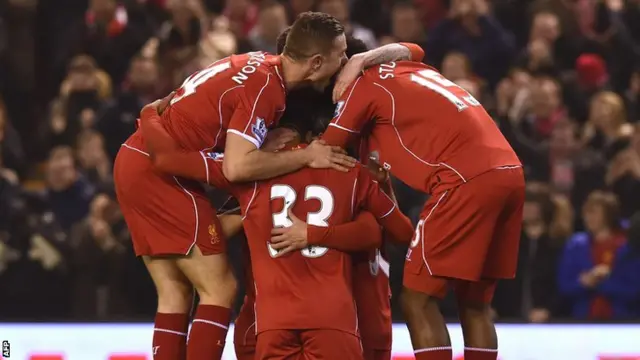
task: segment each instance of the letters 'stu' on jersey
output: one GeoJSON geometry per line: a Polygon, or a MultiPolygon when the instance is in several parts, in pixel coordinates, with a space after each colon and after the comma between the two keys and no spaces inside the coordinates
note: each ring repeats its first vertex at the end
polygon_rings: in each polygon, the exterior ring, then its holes
{"type": "Polygon", "coordinates": [[[351,85],[337,104],[335,116],[322,138],[330,143],[344,146],[350,137],[355,137],[368,124],[372,124],[371,129],[365,136],[368,149],[378,157],[380,163],[402,181],[417,190],[429,193],[439,192],[458,185],[480,174],[500,166],[521,165],[519,160],[493,120],[477,100],[466,91],[444,77],[431,67],[416,62],[394,62],[373,67],[369,69],[351,85]]]}

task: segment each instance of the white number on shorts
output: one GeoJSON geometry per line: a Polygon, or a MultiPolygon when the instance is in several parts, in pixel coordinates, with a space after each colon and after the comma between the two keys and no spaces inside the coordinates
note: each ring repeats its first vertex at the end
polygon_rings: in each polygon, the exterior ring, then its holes
{"type": "Polygon", "coordinates": [[[435,71],[427,69],[411,75],[411,80],[422,86],[426,87],[442,96],[452,103],[460,111],[464,110],[469,106],[479,106],[480,104],[475,98],[466,91],[454,83],[435,71]],[[463,95],[461,97],[453,93],[456,92],[463,95]]]}
{"type": "Polygon", "coordinates": [[[412,248],[418,245],[418,244],[421,240],[422,237],[424,224],[425,220],[421,219],[417,224],[414,234],[414,237],[410,244],[411,249],[412,248]]]}
{"type": "Polygon", "coordinates": [[[232,66],[229,61],[211,66],[200,71],[196,72],[187,78],[182,84],[180,89],[184,92],[179,96],[177,96],[172,99],[170,103],[172,105],[184,98],[191,95],[196,92],[197,87],[201,85],[219,73],[226,70],[232,66]]]}
{"type": "MultiPolygon", "coordinates": [[[[313,213],[307,213],[306,223],[317,226],[326,227],[329,225],[327,221],[333,212],[334,206],[334,198],[332,193],[327,188],[316,185],[310,185],[305,188],[305,200],[316,199],[320,202],[320,211],[313,213]]],[[[270,196],[271,200],[281,198],[285,201],[282,211],[272,214],[273,227],[288,227],[292,226],[292,222],[288,216],[288,210],[296,203],[297,195],[294,189],[287,185],[278,184],[271,187],[270,196]]],[[[315,258],[322,256],[329,250],[325,247],[317,246],[310,246],[301,250],[301,254],[306,257],[315,258]]],[[[277,251],[268,244],[268,249],[272,257],[277,256],[277,251]]]]}

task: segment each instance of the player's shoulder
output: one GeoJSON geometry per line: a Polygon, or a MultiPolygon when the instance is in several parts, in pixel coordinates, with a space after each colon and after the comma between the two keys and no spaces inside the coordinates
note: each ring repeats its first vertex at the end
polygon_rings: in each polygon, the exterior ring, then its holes
{"type": "Polygon", "coordinates": [[[242,85],[252,87],[264,87],[283,88],[283,79],[279,68],[280,64],[280,60],[278,56],[271,55],[265,52],[250,52],[245,54],[233,55],[229,58],[233,68],[232,81],[238,85],[242,85]]]}

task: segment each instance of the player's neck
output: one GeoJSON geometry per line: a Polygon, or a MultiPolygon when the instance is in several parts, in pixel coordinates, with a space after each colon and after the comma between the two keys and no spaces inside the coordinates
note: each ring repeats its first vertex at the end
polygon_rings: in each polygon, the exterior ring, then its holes
{"type": "Polygon", "coordinates": [[[297,63],[292,59],[285,55],[280,55],[282,67],[283,74],[283,78],[287,91],[294,89],[304,84],[308,83],[304,69],[297,63]]]}

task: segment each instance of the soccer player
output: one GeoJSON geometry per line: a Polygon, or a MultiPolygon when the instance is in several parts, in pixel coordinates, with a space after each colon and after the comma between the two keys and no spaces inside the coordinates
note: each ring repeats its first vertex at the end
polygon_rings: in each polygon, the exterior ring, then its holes
{"type": "MultiPolygon", "coordinates": [[[[388,273],[389,268],[383,245],[367,251],[352,253],[353,269],[353,290],[358,312],[359,327],[362,343],[365,360],[391,360],[392,324],[390,304],[390,293],[388,273]]],[[[373,56],[379,49],[368,51],[365,44],[358,39],[347,37],[347,56],[351,59],[337,78],[334,85],[328,87],[320,94],[312,89],[303,89],[292,92],[287,98],[287,109],[282,120],[284,124],[290,117],[299,121],[293,123],[304,132],[312,126],[312,132],[323,132],[333,116],[335,108],[331,100],[333,90],[350,83],[348,71],[356,64],[356,74],[362,70],[362,58],[374,58],[382,60],[382,55],[373,56]]],[[[376,243],[381,243],[382,235],[374,217],[363,213],[356,221],[336,226],[331,232],[343,239],[356,239],[363,241],[376,238],[376,243]]],[[[293,225],[282,234],[282,229],[274,229],[272,236],[272,244],[274,248],[285,250],[292,242],[309,240],[315,242],[313,238],[317,230],[305,223],[293,221],[293,225]]],[[[378,182],[388,195],[393,196],[386,171],[377,165],[375,159],[371,159],[366,148],[357,149],[360,154],[360,160],[370,166],[370,170],[378,176],[378,182]]],[[[401,43],[397,48],[399,60],[421,61],[425,54],[420,47],[414,44],[401,43]]],[[[287,29],[278,38],[278,48],[283,49],[287,29]]]]}
{"type": "MultiPolygon", "coordinates": [[[[335,171],[305,168],[293,173],[260,182],[231,184],[219,175],[222,167],[223,154],[207,154],[207,173],[197,178],[221,189],[228,189],[238,200],[242,206],[243,224],[249,245],[255,286],[255,331],[257,335],[256,358],[285,359],[298,355],[308,358],[336,358],[362,359],[356,310],[353,299],[351,277],[351,259],[348,254],[334,249],[357,250],[374,247],[380,244],[364,242],[358,245],[353,240],[331,235],[331,227],[351,220],[362,210],[369,210],[395,239],[409,239],[413,232],[410,222],[397,208],[394,201],[381,191],[367,170],[361,166],[347,173],[335,171]],[[308,223],[322,230],[308,243],[300,244],[292,254],[276,251],[268,242],[271,227],[289,226],[304,215],[308,223]]],[[[185,153],[171,153],[170,172],[181,174],[194,172],[185,167],[198,166],[185,153]]],[[[149,121],[148,138],[156,143],[168,144],[172,140],[153,116],[149,121]]]]}
{"type": "MultiPolygon", "coordinates": [[[[236,283],[224,253],[225,242],[221,235],[220,226],[200,184],[158,172],[154,167],[156,149],[144,141],[141,131],[137,131],[123,145],[116,158],[114,176],[118,199],[132,235],[136,254],[142,258],[155,284],[158,295],[158,309],[155,321],[153,344],[154,360],[172,359],[208,360],[221,358],[230,316],[230,307],[235,296],[236,283]],[[198,292],[200,302],[195,314],[185,351],[188,316],[192,303],[192,287],[198,292]]],[[[337,20],[323,13],[304,13],[294,23],[283,56],[273,56],[262,53],[252,53],[223,59],[189,77],[171,100],[171,104],[163,114],[164,126],[179,148],[185,151],[213,150],[225,153],[228,159],[223,168],[224,176],[233,181],[243,181],[270,177],[296,170],[304,166],[337,168],[343,171],[354,165],[352,159],[317,141],[302,151],[274,153],[259,150],[270,128],[275,124],[284,109],[285,91],[309,82],[320,81],[333,75],[342,66],[346,45],[343,27],[337,20]]]]}
{"type": "Polygon", "coordinates": [[[368,69],[342,95],[337,103],[335,116],[322,138],[330,144],[344,146],[352,139],[360,137],[360,133],[367,125],[370,129],[365,140],[370,151],[378,154],[382,166],[407,185],[432,195],[425,205],[407,256],[404,273],[403,306],[417,359],[450,360],[452,356],[446,325],[435,300],[444,297],[450,285],[455,290],[465,341],[465,360],[497,359],[497,338],[490,314],[490,306],[497,280],[515,277],[524,195],[524,180],[520,161],[491,118],[476,99],[432,68],[422,64],[407,62],[393,62],[368,69]]]}

